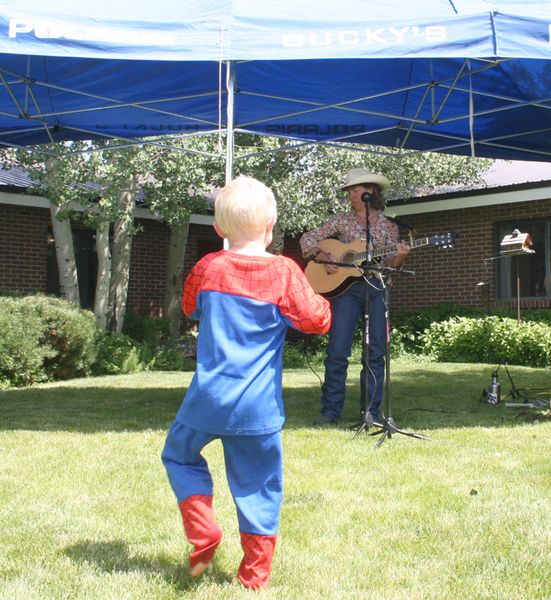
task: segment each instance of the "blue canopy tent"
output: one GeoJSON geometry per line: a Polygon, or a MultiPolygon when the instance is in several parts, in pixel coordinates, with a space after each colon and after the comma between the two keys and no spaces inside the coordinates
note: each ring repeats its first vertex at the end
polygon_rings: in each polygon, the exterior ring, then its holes
{"type": "Polygon", "coordinates": [[[414,2],[357,0],[287,2],[283,0],[164,0],[155,4],[141,0],[78,1],[4,0],[0,5],[0,144],[20,146],[64,140],[106,137],[126,140],[165,135],[196,135],[220,130],[227,134],[228,177],[232,168],[232,137],[235,130],[282,137],[310,143],[365,144],[398,147],[406,151],[438,151],[498,158],[550,161],[551,152],[551,1],[418,0],[414,2]]]}

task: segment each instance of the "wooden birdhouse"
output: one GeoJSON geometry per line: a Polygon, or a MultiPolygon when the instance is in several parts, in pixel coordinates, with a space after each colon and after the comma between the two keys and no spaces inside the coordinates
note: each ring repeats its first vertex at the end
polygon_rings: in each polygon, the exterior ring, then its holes
{"type": "Polygon", "coordinates": [[[500,247],[500,255],[529,254],[536,252],[531,249],[533,241],[528,233],[521,233],[518,229],[514,229],[510,235],[506,235],[501,242],[500,247]]]}

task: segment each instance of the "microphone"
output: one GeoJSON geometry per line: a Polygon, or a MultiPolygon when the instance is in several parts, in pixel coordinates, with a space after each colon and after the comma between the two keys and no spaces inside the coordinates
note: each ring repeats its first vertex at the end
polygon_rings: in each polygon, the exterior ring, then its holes
{"type": "Polygon", "coordinates": [[[373,195],[369,192],[365,191],[367,192],[362,193],[361,198],[362,201],[367,204],[372,201],[373,195]]]}

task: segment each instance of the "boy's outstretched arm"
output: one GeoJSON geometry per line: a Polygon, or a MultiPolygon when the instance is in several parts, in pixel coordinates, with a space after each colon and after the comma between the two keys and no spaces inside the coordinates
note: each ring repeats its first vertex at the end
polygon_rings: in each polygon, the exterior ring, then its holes
{"type": "Polygon", "coordinates": [[[329,301],[314,291],[301,269],[296,263],[291,262],[291,272],[285,296],[280,303],[280,310],[294,328],[304,333],[317,334],[323,334],[328,332],[331,324],[331,313],[329,301]]]}

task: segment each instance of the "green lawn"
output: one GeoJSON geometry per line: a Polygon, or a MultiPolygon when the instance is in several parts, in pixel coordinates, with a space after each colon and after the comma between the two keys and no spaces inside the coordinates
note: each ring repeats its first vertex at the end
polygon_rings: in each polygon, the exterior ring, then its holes
{"type": "MultiPolygon", "coordinates": [[[[520,410],[480,402],[481,390],[488,385],[493,365],[460,365],[394,361],[392,367],[393,416],[400,427],[430,436],[430,442],[395,434],[376,449],[376,437],[363,434],[355,438],[353,424],[357,416],[358,368],[353,366],[345,423],[340,427],[320,430],[310,425],[318,413],[319,381],[309,370],[286,371],[285,392],[288,419],[284,434],[285,458],[285,494],[280,535],[273,567],[272,586],[258,597],[290,600],[311,599],[551,599],[551,421],[543,410],[520,410]]],[[[215,560],[214,572],[195,582],[186,575],[187,548],[175,502],[159,458],[165,437],[191,373],[146,373],[136,375],[88,379],[0,392],[0,599],[12,600],[89,599],[235,599],[252,597],[233,579],[241,556],[234,509],[225,482],[221,449],[217,443],[206,448],[216,485],[215,510],[225,535],[215,560]]],[[[517,388],[551,388],[551,374],[548,370],[509,367],[517,388]]],[[[510,389],[505,374],[500,371],[504,394],[510,389]]]]}

